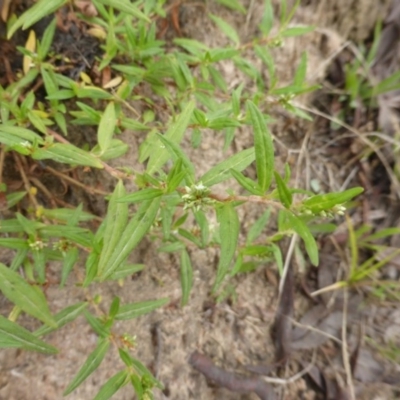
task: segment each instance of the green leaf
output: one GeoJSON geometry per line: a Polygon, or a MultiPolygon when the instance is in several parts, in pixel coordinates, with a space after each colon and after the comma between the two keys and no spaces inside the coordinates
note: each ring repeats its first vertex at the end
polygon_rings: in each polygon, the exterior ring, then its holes
{"type": "Polygon", "coordinates": [[[127,351],[121,348],[118,348],[118,350],[120,358],[124,363],[127,367],[133,367],[132,357],[130,355],[127,351]]]}
{"type": "Polygon", "coordinates": [[[110,280],[116,280],[123,279],[128,276],[136,273],[141,271],[145,268],[145,264],[126,264],[114,271],[110,276],[110,280]]]}
{"type": "Polygon", "coordinates": [[[185,247],[183,243],[179,241],[177,241],[175,242],[163,245],[158,247],[157,251],[160,252],[167,252],[174,253],[180,250],[183,250],[185,247]]]}
{"type": "Polygon", "coordinates": [[[300,62],[296,70],[295,76],[293,81],[293,85],[295,86],[299,86],[300,87],[304,85],[305,77],[306,79],[307,63],[307,53],[303,51],[300,62]]]}
{"type": "Polygon", "coordinates": [[[103,113],[98,127],[97,136],[98,143],[103,154],[110,146],[111,142],[113,136],[117,121],[117,117],[114,102],[110,102],[107,106],[103,113]]]}
{"type": "Polygon", "coordinates": [[[343,204],[349,201],[360,194],[365,190],[360,187],[356,187],[347,190],[343,192],[337,192],[325,194],[316,195],[308,199],[304,200],[302,204],[306,207],[314,212],[318,213],[321,211],[328,210],[337,205],[343,204]]]}
{"type": "Polygon", "coordinates": [[[168,303],[170,299],[166,298],[162,298],[162,299],[146,301],[135,303],[128,304],[120,306],[120,308],[115,318],[115,319],[120,320],[128,320],[133,319],[145,314],[149,313],[154,310],[168,303]]]}
{"type": "Polygon", "coordinates": [[[304,242],[306,249],[308,255],[313,265],[316,266],[319,264],[319,260],[318,247],[315,240],[306,224],[298,217],[290,212],[285,210],[281,210],[280,213],[282,213],[287,222],[292,229],[301,237],[304,242]]]}
{"type": "Polygon", "coordinates": [[[247,149],[243,150],[218,164],[205,173],[199,180],[206,186],[209,187],[226,180],[230,178],[231,173],[231,169],[238,171],[242,171],[254,161],[255,157],[254,147],[247,149]]]}
{"type": "Polygon", "coordinates": [[[224,20],[212,14],[209,14],[209,16],[214,23],[220,28],[223,33],[237,45],[241,44],[240,43],[240,40],[238,34],[234,28],[224,20]]]}
{"type": "Polygon", "coordinates": [[[288,28],[281,32],[281,33],[283,37],[291,37],[298,36],[306,34],[315,30],[315,27],[313,26],[299,26],[297,27],[288,28]]]}
{"type": "Polygon", "coordinates": [[[272,137],[267,127],[262,114],[256,105],[252,102],[248,100],[246,103],[247,107],[254,130],[255,154],[257,175],[260,188],[263,192],[267,191],[272,181],[274,166],[274,150],[272,137]]]}
{"type": "Polygon", "coordinates": [[[246,14],[246,10],[241,3],[237,0],[217,0],[217,2],[225,6],[226,7],[236,11],[238,11],[244,14],[246,14]]]}
{"type": "Polygon", "coordinates": [[[53,13],[58,9],[65,5],[68,0],[40,0],[28,8],[28,10],[23,13],[10,28],[8,31],[7,37],[10,38],[19,28],[26,29],[33,25],[37,22],[42,19],[46,16],[53,13]]]}
{"type": "Polygon", "coordinates": [[[98,272],[100,255],[96,249],[92,250],[94,251],[91,251],[85,262],[85,273],[86,271],[84,282],[82,283],[82,287],[85,288],[89,286],[92,283],[96,276],[98,272]]]}
{"type": "Polygon", "coordinates": [[[206,247],[208,243],[209,239],[209,226],[208,219],[205,214],[202,210],[201,210],[194,212],[194,214],[195,218],[201,230],[202,242],[202,247],[206,247]]]}
{"type": "Polygon", "coordinates": [[[65,396],[69,394],[74,390],[91,374],[98,368],[105,356],[109,348],[110,344],[109,339],[104,339],[99,342],[95,349],[88,357],[84,364],[79,371],[73,380],[66,389],[63,394],[65,396]]]}
{"type": "MultiPolygon", "coordinates": [[[[53,41],[55,31],[56,27],[56,22],[57,22],[56,18],[53,18],[53,19],[44,32],[42,38],[40,42],[40,46],[38,52],[38,56],[39,56],[41,60],[44,60],[50,48],[53,41]]],[[[43,68],[42,71],[43,73],[43,68]]]]}
{"type": "Polygon", "coordinates": [[[31,153],[32,158],[38,160],[49,159],[63,163],[75,165],[80,165],[93,167],[98,168],[103,168],[103,165],[99,159],[93,155],[75,146],[70,144],[61,143],[57,143],[41,148],[37,148],[31,153]]]}
{"type": "Polygon", "coordinates": [[[144,378],[153,386],[155,386],[160,389],[163,389],[163,385],[156,379],[153,376],[149,370],[138,360],[132,357],[131,356],[131,360],[133,364],[133,365],[137,372],[142,378],[142,382],[144,381],[143,377],[144,378]]]}
{"type": "Polygon", "coordinates": [[[0,315],[0,347],[5,347],[20,348],[26,350],[36,351],[48,354],[54,354],[58,352],[58,351],[55,347],[51,346],[40,340],[35,336],[24,328],[0,315]]]}
{"type": "Polygon", "coordinates": [[[164,194],[163,190],[159,189],[151,188],[145,188],[133,193],[131,193],[122,197],[118,200],[118,202],[125,203],[136,203],[141,202],[145,200],[150,200],[161,196],[164,194]]]}
{"type": "Polygon", "coordinates": [[[76,263],[78,259],[79,253],[78,248],[74,247],[73,247],[69,249],[68,249],[64,257],[64,260],[62,268],[60,287],[64,286],[69,275],[72,270],[73,267],[76,263]]]}
{"type": "Polygon", "coordinates": [[[264,5],[264,10],[262,20],[259,26],[259,28],[264,35],[268,36],[272,28],[274,19],[274,13],[271,0],[265,0],[264,5]]]}
{"type": "Polygon", "coordinates": [[[23,311],[50,326],[57,327],[57,325],[51,314],[45,297],[41,290],[36,286],[31,286],[17,273],[11,270],[0,262],[0,289],[3,293],[11,302],[20,307],[23,311]]]}
{"type": "Polygon", "coordinates": [[[3,143],[7,145],[11,145],[15,143],[19,143],[27,141],[32,143],[35,142],[39,144],[43,144],[43,140],[41,136],[35,133],[34,131],[20,127],[2,124],[0,126],[0,139],[1,143],[3,143]],[[6,142],[8,138],[9,142],[6,142]]]}
{"type": "MultiPolygon", "coordinates": [[[[178,144],[180,143],[188,126],[191,119],[192,115],[195,105],[195,101],[190,101],[179,115],[176,120],[169,128],[163,137],[172,142],[178,144]]],[[[170,156],[170,153],[160,142],[158,146],[154,146],[153,151],[150,156],[147,168],[147,173],[152,174],[160,170],[163,165],[167,162],[170,156]]]]}
{"type": "Polygon", "coordinates": [[[263,195],[263,191],[260,188],[257,182],[255,182],[252,180],[246,177],[238,171],[231,169],[230,172],[232,175],[236,180],[244,189],[253,194],[258,195],[263,195]]]}
{"type": "Polygon", "coordinates": [[[180,271],[182,294],[181,307],[185,306],[188,302],[190,294],[191,289],[193,284],[193,271],[190,258],[186,250],[187,249],[183,249],[181,253],[181,258],[180,262],[181,266],[180,271]]]}
{"type": "Polygon", "coordinates": [[[16,250],[20,250],[29,249],[29,246],[26,239],[10,238],[0,238],[0,246],[13,249],[16,250]]]}
{"type": "Polygon", "coordinates": [[[239,87],[232,92],[232,111],[233,113],[236,117],[239,116],[241,109],[241,97],[244,85],[243,86],[243,83],[239,85],[239,87]]]}
{"type": "Polygon", "coordinates": [[[128,151],[129,147],[127,144],[118,139],[112,139],[108,148],[102,153],[100,149],[100,146],[96,145],[91,151],[92,154],[97,155],[98,155],[101,160],[105,161],[121,157],[123,155],[128,151]]]}
{"type": "Polygon", "coordinates": [[[269,208],[261,215],[251,227],[249,230],[246,241],[246,245],[249,245],[257,239],[261,234],[265,228],[269,220],[271,212],[269,208]]]}
{"type": "Polygon", "coordinates": [[[280,276],[282,276],[283,272],[283,259],[281,249],[275,244],[273,242],[270,246],[270,248],[272,252],[275,259],[280,276]]]}
{"type": "Polygon", "coordinates": [[[284,181],[281,177],[277,172],[274,172],[275,180],[277,185],[279,196],[281,202],[286,208],[290,208],[293,200],[292,194],[291,192],[284,181]]]}
{"type": "Polygon", "coordinates": [[[129,381],[129,372],[126,370],[122,370],[117,373],[113,376],[103,385],[98,393],[93,400],[107,400],[111,398],[119,389],[126,385],[129,381]]]}
{"type": "Polygon", "coordinates": [[[99,261],[98,274],[101,275],[109,262],[114,249],[121,239],[122,233],[127,224],[128,218],[128,204],[124,203],[120,203],[117,201],[126,195],[126,191],[122,181],[120,180],[117,184],[113,193],[110,199],[105,220],[105,227],[103,241],[103,247],[101,252],[99,261]]]}
{"type": "Polygon", "coordinates": [[[182,181],[186,175],[186,171],[183,167],[183,163],[181,158],[178,158],[173,167],[168,174],[166,181],[167,188],[167,192],[170,193],[174,191],[179,185],[182,181]]]}
{"type": "Polygon", "coordinates": [[[267,67],[268,68],[269,80],[269,90],[271,91],[275,86],[277,82],[276,73],[276,69],[274,59],[271,54],[267,46],[263,46],[263,47],[256,45],[254,49],[256,54],[263,62],[267,67]]]}
{"type": "Polygon", "coordinates": [[[98,3],[106,5],[115,8],[115,9],[127,14],[131,15],[134,17],[149,23],[151,22],[151,20],[133,4],[130,1],[126,0],[95,0],[95,3],[98,3]]]}
{"type": "Polygon", "coordinates": [[[104,321],[100,321],[100,319],[92,315],[88,310],[84,309],[83,313],[87,321],[95,333],[102,338],[106,338],[110,336],[110,327],[106,327],[104,321]]]}
{"type": "Polygon", "coordinates": [[[34,330],[33,335],[37,337],[45,335],[55,330],[60,328],[70,322],[71,322],[77,318],[87,306],[89,304],[86,302],[80,302],[78,303],[67,307],[61,311],[54,315],[54,319],[57,325],[57,328],[44,325],[35,331],[34,330]]]}
{"type": "Polygon", "coordinates": [[[190,161],[187,155],[182,150],[179,145],[168,139],[167,137],[157,133],[157,135],[161,141],[168,150],[175,162],[181,158],[183,164],[186,168],[187,172],[186,173],[188,176],[188,180],[189,184],[193,183],[195,174],[193,165],[190,161]]]}
{"type": "Polygon", "coordinates": [[[93,100],[97,99],[110,100],[114,99],[112,95],[106,91],[98,87],[94,86],[76,86],[78,85],[74,86],[73,85],[73,89],[75,94],[78,98],[88,98],[93,100]]]}
{"type": "Polygon", "coordinates": [[[131,374],[130,379],[131,379],[131,383],[134,389],[136,395],[138,399],[142,400],[143,398],[143,391],[144,393],[142,382],[140,378],[140,377],[135,374],[131,374]]]}
{"type": "Polygon", "coordinates": [[[128,224],[120,237],[119,241],[116,245],[111,257],[107,263],[103,267],[99,273],[99,277],[102,281],[107,278],[123,263],[124,263],[130,253],[139,243],[143,237],[151,227],[160,207],[161,198],[159,197],[152,200],[143,202],[135,215],[128,224]]]}
{"type": "Polygon", "coordinates": [[[120,298],[117,296],[115,296],[110,306],[109,314],[107,315],[111,318],[114,318],[116,315],[119,309],[120,305],[120,298]]]}
{"type": "Polygon", "coordinates": [[[220,258],[217,269],[217,275],[213,290],[215,292],[221,284],[228,271],[236,250],[238,242],[239,230],[239,221],[237,213],[232,203],[225,203],[217,212],[217,216],[220,227],[220,231],[221,249],[220,258]]]}

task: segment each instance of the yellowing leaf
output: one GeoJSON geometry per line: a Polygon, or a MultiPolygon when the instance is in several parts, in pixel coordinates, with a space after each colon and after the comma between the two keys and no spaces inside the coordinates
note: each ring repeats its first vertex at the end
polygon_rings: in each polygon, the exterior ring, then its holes
{"type": "Polygon", "coordinates": [[[103,89],[110,89],[118,86],[119,85],[120,85],[123,80],[124,79],[120,76],[118,76],[107,82],[104,86],[103,84],[103,89]]]}
{"type": "MultiPolygon", "coordinates": [[[[36,35],[34,31],[30,30],[28,38],[25,44],[25,48],[33,53],[36,49],[36,35]]],[[[25,75],[28,73],[32,65],[32,57],[25,55],[24,54],[23,61],[23,71],[25,75]]]]}

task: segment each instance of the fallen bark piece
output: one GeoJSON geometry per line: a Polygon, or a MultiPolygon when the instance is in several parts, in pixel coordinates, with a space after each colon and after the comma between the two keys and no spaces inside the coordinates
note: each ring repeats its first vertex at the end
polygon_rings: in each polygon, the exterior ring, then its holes
{"type": "Polygon", "coordinates": [[[189,362],[191,366],[200,372],[219,386],[223,387],[231,391],[243,394],[253,392],[262,400],[275,400],[275,395],[271,386],[263,380],[256,378],[247,378],[224,370],[218,367],[206,356],[196,351],[189,357],[189,362]]]}

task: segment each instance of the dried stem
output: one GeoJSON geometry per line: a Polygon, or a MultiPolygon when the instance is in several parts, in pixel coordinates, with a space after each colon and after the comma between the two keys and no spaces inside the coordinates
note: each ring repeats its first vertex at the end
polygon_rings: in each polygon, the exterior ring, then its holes
{"type": "Polygon", "coordinates": [[[226,371],[218,367],[206,356],[196,351],[190,356],[189,362],[193,367],[218,385],[236,393],[248,393],[255,392],[261,400],[275,400],[275,395],[271,386],[262,380],[257,378],[248,378],[234,374],[234,373],[226,371]]]}

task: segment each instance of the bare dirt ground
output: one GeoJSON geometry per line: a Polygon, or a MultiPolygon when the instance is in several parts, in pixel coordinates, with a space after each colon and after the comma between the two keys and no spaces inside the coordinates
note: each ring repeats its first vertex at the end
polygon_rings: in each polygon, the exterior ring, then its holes
{"type": "MultiPolygon", "coordinates": [[[[335,240],[321,239],[321,266],[318,272],[312,268],[296,253],[292,260],[296,292],[294,319],[327,333],[304,339],[304,330],[294,327],[291,357],[286,366],[278,371],[274,366],[276,347],[271,332],[278,306],[278,278],[276,266],[268,265],[234,279],[237,299],[215,304],[209,295],[219,254],[216,249],[192,250],[191,256],[195,273],[194,285],[188,307],[180,308],[180,288],[178,263],[174,256],[157,252],[158,242],[146,240],[132,255],[132,262],[143,263],[148,267],[121,286],[116,283],[90,287],[86,296],[102,295],[101,308],[107,309],[113,297],[117,295],[126,303],[169,296],[171,303],[150,314],[131,321],[119,321],[115,329],[137,336],[135,356],[145,364],[165,386],[164,391],[156,391],[155,400],[173,400],[196,399],[257,400],[258,395],[234,393],[212,384],[188,364],[189,356],[196,350],[208,356],[218,365],[227,370],[245,374],[247,365],[269,365],[272,372],[264,374],[271,378],[278,399],[346,399],[348,385],[341,330],[347,317],[349,346],[352,350],[350,362],[355,363],[354,385],[357,399],[394,399],[400,397],[399,386],[400,366],[388,361],[362,338],[371,336],[378,344],[399,343],[400,316],[396,303],[371,301],[361,289],[347,294],[324,295],[319,303],[322,313],[306,293],[333,283],[342,272],[344,242],[336,235],[335,240]],[[313,310],[306,319],[300,319],[308,310],[313,310]],[[306,373],[295,376],[306,368],[306,373]]],[[[293,180],[306,189],[315,181],[324,190],[337,190],[358,184],[364,185],[362,177],[370,184],[365,203],[373,204],[375,214],[368,214],[372,222],[377,214],[382,215],[377,224],[385,225],[393,217],[396,204],[390,195],[390,182],[382,168],[384,179],[376,178],[376,169],[372,168],[370,174],[352,173],[355,165],[350,160],[358,155],[353,148],[364,143],[356,136],[335,142],[335,135],[344,135],[346,130],[332,132],[331,122],[317,116],[313,123],[296,119],[279,109],[272,111],[276,121],[272,127],[279,157],[278,165],[287,162],[293,167],[293,180]],[[386,188],[377,185],[386,179],[386,188]]],[[[314,107],[321,112],[331,115],[334,109],[326,90],[326,81],[336,56],[342,52],[348,40],[361,41],[369,38],[379,17],[385,17],[391,1],[302,1],[294,19],[293,24],[315,24],[316,31],[304,37],[287,39],[284,47],[273,50],[281,83],[290,81],[302,52],[307,51],[309,63],[307,75],[310,81],[323,84],[322,90],[298,101],[306,107],[314,107]]],[[[80,318],[48,337],[47,342],[61,350],[55,357],[9,349],[0,351],[0,399],[9,400],[34,399],[60,399],[63,391],[95,345],[97,338],[84,319],[80,318]]],[[[212,46],[223,45],[226,40],[208,18],[202,3],[187,1],[181,7],[181,26],[183,34],[212,46]]],[[[238,28],[243,42],[249,41],[255,35],[261,14],[262,0],[242,1],[248,11],[247,16],[231,12],[209,0],[207,10],[226,19],[238,28]]],[[[72,400],[84,400],[93,398],[103,383],[123,366],[116,351],[107,356],[99,369],[68,397],[72,400]]],[[[227,155],[222,153],[223,138],[211,131],[197,150],[190,149],[190,135],[186,142],[199,175],[227,155]]],[[[53,313],[84,298],[71,278],[65,290],[50,286],[46,291],[53,313]]],[[[118,164],[138,167],[138,147],[144,138],[136,132],[124,132],[124,138],[130,146],[129,152],[118,164]]],[[[262,207],[249,204],[240,208],[242,235],[263,211],[262,207]]],[[[252,132],[243,130],[236,136],[228,154],[248,147],[252,141],[252,132]]],[[[228,61],[222,67],[222,71],[233,89],[243,78],[228,61]]],[[[104,174],[88,178],[110,191],[114,182],[104,174]]],[[[119,400],[135,399],[131,387],[126,387],[114,397],[119,400]]],[[[104,212],[105,203],[100,201],[87,207],[100,214],[104,212]]],[[[354,128],[367,131],[368,124],[375,125],[376,115],[354,128]]],[[[364,210],[354,215],[355,220],[365,218],[364,210]]],[[[3,263],[8,261],[10,254],[0,253],[3,263]]],[[[0,308],[7,311],[8,303],[2,299],[0,308]]],[[[274,0],[274,9],[278,10],[279,1],[274,0]]],[[[27,320],[27,326],[34,327],[34,322],[27,320]]],[[[55,264],[52,269],[55,274],[59,267],[55,264]]],[[[228,187],[220,186],[221,193],[228,187]]],[[[261,68],[259,60],[253,62],[261,68]]]]}

